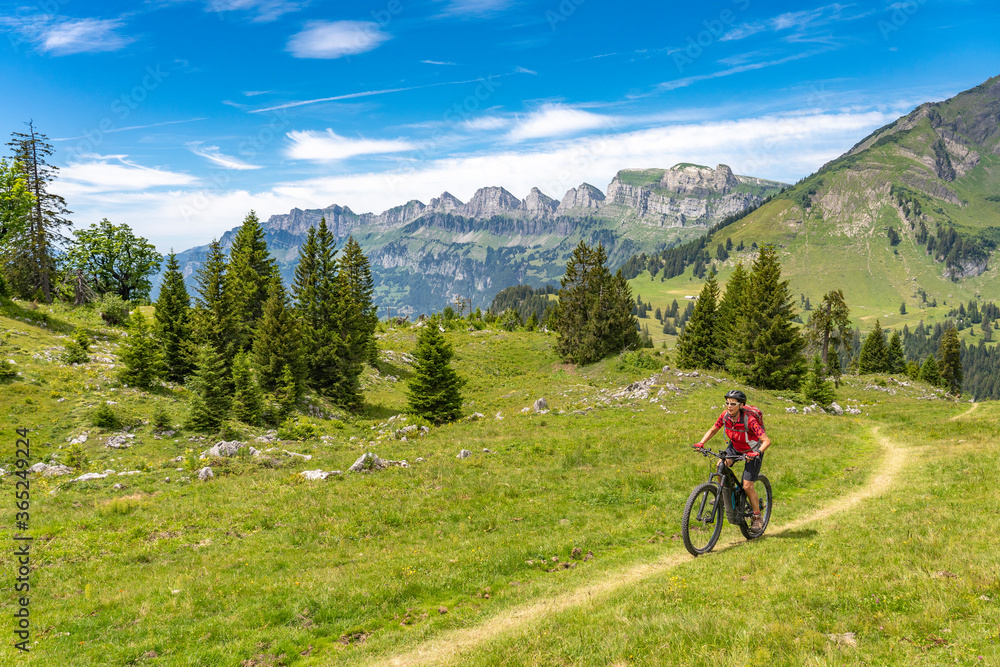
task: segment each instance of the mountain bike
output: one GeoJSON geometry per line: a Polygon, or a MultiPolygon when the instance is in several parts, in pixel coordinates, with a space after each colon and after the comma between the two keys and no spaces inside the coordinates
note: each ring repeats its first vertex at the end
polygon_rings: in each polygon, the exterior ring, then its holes
{"type": "Polygon", "coordinates": [[[736,461],[746,461],[746,456],[724,456],[709,449],[696,449],[705,456],[713,456],[719,459],[715,471],[709,475],[709,481],[698,485],[692,492],[684,508],[681,533],[687,550],[695,556],[707,553],[713,549],[721,533],[723,514],[730,523],[738,526],[746,539],[754,539],[762,536],[768,525],[772,507],[772,490],[766,475],[760,474],[754,486],[758,496],[763,525],[760,530],[755,532],[751,530],[753,514],[751,505],[740,481],[723,459],[732,459],[736,461]]]}

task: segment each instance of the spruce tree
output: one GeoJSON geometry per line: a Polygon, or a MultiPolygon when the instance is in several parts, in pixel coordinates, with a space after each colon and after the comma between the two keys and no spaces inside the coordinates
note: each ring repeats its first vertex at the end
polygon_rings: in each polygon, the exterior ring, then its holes
{"type": "Polygon", "coordinates": [[[941,383],[941,377],[938,368],[937,362],[933,354],[930,354],[925,360],[919,371],[919,379],[934,386],[939,386],[941,383]]]}
{"type": "Polygon", "coordinates": [[[454,352],[439,330],[437,320],[433,319],[425,323],[419,334],[416,349],[414,353],[414,374],[408,385],[407,395],[410,411],[437,424],[453,421],[460,416],[462,403],[461,387],[464,383],[450,364],[454,352]]]}
{"type": "Polygon", "coordinates": [[[32,122],[28,122],[28,132],[14,132],[8,144],[13,150],[14,162],[22,167],[23,180],[32,197],[32,207],[28,217],[28,225],[6,240],[3,255],[6,276],[15,292],[25,298],[33,298],[37,293],[47,302],[52,302],[52,283],[56,278],[57,250],[69,240],[62,231],[72,223],[65,217],[70,213],[63,197],[48,190],[57,179],[59,168],[47,163],[54,150],[47,136],[37,131],[32,122]]]}
{"type": "Polygon", "coordinates": [[[121,382],[133,387],[149,388],[155,385],[165,375],[165,368],[158,342],[152,334],[152,327],[140,309],[136,308],[132,313],[127,324],[127,336],[120,346],[119,357],[122,367],[118,375],[121,382]]]}
{"type": "Polygon", "coordinates": [[[212,345],[228,366],[236,353],[237,324],[230,294],[226,287],[227,263],[219,241],[214,239],[209,246],[208,255],[205,262],[196,274],[196,294],[193,315],[194,328],[197,339],[201,342],[212,345]]]}
{"type": "MultiPolygon", "coordinates": [[[[738,315],[748,307],[746,302],[749,276],[740,261],[736,266],[727,283],[725,293],[718,304],[718,341],[732,341],[742,334],[736,329],[738,315]]],[[[730,346],[728,343],[722,351],[721,362],[725,364],[730,346]]],[[[673,309],[676,314],[676,305],[673,309]]]]}
{"type": "Polygon", "coordinates": [[[250,211],[236,234],[230,252],[225,284],[234,311],[237,350],[250,348],[256,326],[263,315],[264,305],[268,298],[271,283],[280,279],[276,262],[269,254],[262,227],[254,211],[250,211]]]}
{"type": "Polygon", "coordinates": [[[231,371],[233,385],[234,387],[232,409],[233,416],[240,421],[252,425],[260,425],[264,407],[262,392],[254,374],[251,364],[250,355],[244,351],[240,351],[234,359],[231,371]]]}
{"type": "Polygon", "coordinates": [[[193,328],[191,320],[190,300],[176,255],[172,250],[169,255],[154,313],[155,325],[155,334],[160,343],[166,370],[166,378],[171,381],[180,382],[191,372],[193,351],[191,347],[193,328]]]}
{"type": "Polygon", "coordinates": [[[716,306],[719,294],[719,289],[714,273],[711,273],[697,300],[691,317],[687,322],[677,342],[676,364],[680,368],[714,369],[719,366],[720,356],[719,351],[720,335],[719,317],[716,306]]]}
{"type": "Polygon", "coordinates": [[[731,342],[733,350],[727,366],[736,377],[749,384],[766,389],[797,389],[804,378],[806,366],[803,350],[805,343],[793,321],[795,315],[787,281],[780,280],[781,270],[775,247],[769,244],[760,249],[751,271],[746,300],[747,307],[737,314],[736,329],[739,333],[731,342]]]}
{"type": "Polygon", "coordinates": [[[189,416],[185,423],[187,428],[204,432],[216,430],[227,417],[230,409],[231,403],[226,385],[226,376],[225,361],[213,346],[205,344],[199,347],[196,358],[194,373],[187,383],[192,395],[189,404],[189,416]]]}
{"type": "Polygon", "coordinates": [[[942,386],[946,387],[950,393],[957,395],[961,394],[963,379],[963,370],[961,362],[961,346],[957,331],[954,326],[950,326],[943,334],[939,348],[940,365],[939,370],[942,386]]]}
{"type": "Polygon", "coordinates": [[[905,355],[903,350],[901,337],[898,331],[894,331],[890,338],[887,350],[889,365],[889,371],[887,372],[898,374],[906,372],[906,366],[905,355]]]}
{"type": "Polygon", "coordinates": [[[289,306],[286,292],[280,282],[271,282],[271,292],[264,306],[263,316],[258,326],[253,343],[253,359],[262,389],[273,394],[283,387],[283,376],[286,365],[293,377],[295,388],[293,397],[297,400],[301,393],[301,385],[304,374],[300,336],[296,320],[289,306]]]}
{"type": "Polygon", "coordinates": [[[823,296],[819,308],[811,312],[806,335],[811,347],[820,349],[821,359],[825,365],[829,365],[829,355],[831,343],[835,344],[834,349],[845,349],[850,342],[850,329],[849,310],[842,290],[837,289],[829,292],[823,296]]]}
{"type": "Polygon", "coordinates": [[[375,332],[378,322],[377,309],[373,302],[374,284],[369,261],[353,237],[349,236],[345,243],[339,263],[339,272],[343,275],[346,286],[345,321],[344,320],[345,339],[349,340],[348,349],[352,360],[359,359],[358,363],[377,357],[375,337],[375,332]]]}
{"type": "Polygon", "coordinates": [[[860,351],[858,361],[858,374],[881,373],[890,372],[890,361],[883,331],[880,326],[879,320],[876,320],[875,327],[865,338],[860,351]]]}
{"type": "Polygon", "coordinates": [[[820,355],[816,353],[813,358],[812,366],[808,374],[803,391],[804,396],[808,399],[817,403],[822,406],[828,406],[834,401],[835,395],[833,385],[826,379],[824,371],[824,365],[820,355]]]}

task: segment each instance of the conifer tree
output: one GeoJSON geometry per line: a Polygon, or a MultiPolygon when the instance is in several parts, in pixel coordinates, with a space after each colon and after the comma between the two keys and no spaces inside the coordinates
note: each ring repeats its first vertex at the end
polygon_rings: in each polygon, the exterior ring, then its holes
{"type": "Polygon", "coordinates": [[[373,302],[374,284],[369,261],[353,237],[349,236],[344,245],[343,252],[339,261],[339,271],[343,276],[346,284],[345,303],[344,338],[349,341],[347,347],[352,363],[359,363],[377,357],[375,335],[378,320],[377,309],[373,302]]]}
{"type": "Polygon", "coordinates": [[[940,363],[939,370],[942,386],[946,387],[950,393],[957,395],[961,393],[963,381],[963,370],[961,362],[961,346],[957,331],[953,325],[945,331],[940,343],[939,350],[940,363]]]}
{"type": "Polygon", "coordinates": [[[408,385],[407,395],[410,411],[437,424],[453,421],[460,416],[462,403],[461,387],[464,383],[450,364],[454,352],[439,330],[437,320],[432,319],[421,329],[414,354],[414,374],[408,385]]]}
{"type": "MultiPolygon", "coordinates": [[[[743,266],[742,262],[738,262],[726,285],[726,291],[718,305],[718,340],[729,343],[743,334],[736,329],[738,315],[748,307],[746,303],[747,291],[749,283],[749,276],[743,266]]],[[[720,352],[720,363],[725,364],[731,345],[727,344],[720,352]]]]}
{"type": "Polygon", "coordinates": [[[797,389],[804,379],[806,363],[803,353],[805,342],[793,322],[794,311],[787,281],[780,280],[781,270],[775,246],[768,244],[760,249],[751,271],[747,294],[747,307],[737,314],[736,330],[740,332],[731,342],[733,350],[727,366],[736,377],[751,385],[767,389],[797,389]]]}
{"type": "Polygon", "coordinates": [[[255,212],[251,210],[236,234],[230,252],[225,287],[229,295],[235,317],[236,349],[249,349],[256,326],[263,315],[264,305],[268,298],[271,283],[280,279],[276,262],[269,253],[265,239],[263,229],[255,212]]]}
{"type": "Polygon", "coordinates": [[[919,379],[934,386],[939,386],[941,383],[941,377],[938,368],[937,362],[933,354],[930,354],[925,360],[919,371],[919,379]]]}
{"type": "Polygon", "coordinates": [[[195,370],[188,384],[192,394],[189,404],[189,415],[185,424],[187,428],[199,431],[215,431],[228,415],[231,403],[226,385],[225,361],[213,346],[207,344],[199,347],[196,358],[195,370]]]}
{"type": "Polygon", "coordinates": [[[28,132],[14,132],[8,144],[13,150],[14,162],[23,168],[23,179],[32,197],[32,207],[28,217],[28,225],[19,232],[7,239],[3,257],[6,275],[12,287],[23,297],[30,298],[38,292],[47,303],[52,301],[52,283],[55,277],[57,249],[68,241],[62,230],[71,224],[66,217],[70,212],[63,197],[49,191],[50,186],[57,180],[58,168],[47,162],[54,152],[47,136],[37,131],[32,122],[28,122],[28,132]]]}
{"type": "Polygon", "coordinates": [[[807,329],[807,338],[813,349],[819,348],[824,365],[829,365],[830,342],[834,343],[834,349],[845,349],[850,343],[850,329],[849,310],[842,290],[837,289],[829,292],[823,296],[819,308],[811,312],[807,329]]]}
{"type": "Polygon", "coordinates": [[[719,318],[716,306],[719,294],[718,284],[714,273],[711,273],[695,304],[692,315],[686,324],[677,342],[676,364],[680,368],[714,369],[719,366],[720,356],[719,351],[720,333],[719,318]]]}
{"type": "Polygon", "coordinates": [[[273,394],[283,387],[283,374],[287,365],[294,381],[294,397],[296,401],[301,394],[301,384],[304,375],[300,336],[296,320],[289,306],[286,293],[279,280],[271,283],[271,292],[264,307],[263,316],[258,326],[253,343],[253,361],[258,373],[261,388],[273,394]]]}
{"type": "Polygon", "coordinates": [[[232,409],[233,416],[240,421],[252,425],[260,425],[264,407],[262,392],[251,367],[250,355],[244,351],[240,351],[234,359],[231,372],[234,387],[232,409]]]}
{"type": "Polygon", "coordinates": [[[835,395],[833,385],[826,379],[824,371],[824,365],[818,352],[813,357],[812,366],[808,374],[803,391],[804,396],[822,406],[828,406],[834,401],[835,395]]]}
{"type": "Polygon", "coordinates": [[[918,380],[920,375],[920,366],[916,362],[911,360],[907,363],[906,368],[906,373],[908,377],[912,380],[918,380]]]}
{"type": "Polygon", "coordinates": [[[190,298],[175,254],[172,250],[169,255],[154,313],[155,324],[154,331],[160,343],[166,370],[166,378],[171,381],[182,383],[191,370],[193,352],[191,345],[193,329],[191,318],[190,298]]]}
{"type": "Polygon", "coordinates": [[[906,366],[905,355],[903,350],[901,337],[898,331],[894,331],[890,338],[887,353],[889,364],[889,368],[888,372],[897,374],[906,372],[906,366]]]}
{"type": "Polygon", "coordinates": [[[230,364],[236,352],[235,345],[237,334],[237,325],[230,293],[226,288],[227,263],[219,241],[214,239],[209,246],[208,255],[203,265],[196,274],[196,292],[193,319],[196,336],[199,341],[212,345],[226,364],[230,364]]]}
{"type": "Polygon", "coordinates": [[[120,346],[119,359],[122,365],[119,375],[121,382],[130,386],[145,388],[150,388],[162,378],[165,372],[162,355],[157,340],[153,337],[151,325],[138,307],[132,313],[129,319],[127,329],[127,337],[120,346]]]}
{"type": "Polygon", "coordinates": [[[884,333],[880,326],[879,320],[876,320],[875,327],[865,338],[860,351],[858,361],[858,374],[881,373],[890,372],[890,363],[888,350],[886,346],[884,333]]]}

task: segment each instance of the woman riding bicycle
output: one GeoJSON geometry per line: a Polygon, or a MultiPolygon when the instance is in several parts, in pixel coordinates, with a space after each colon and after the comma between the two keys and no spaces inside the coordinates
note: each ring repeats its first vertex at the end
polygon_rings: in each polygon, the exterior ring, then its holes
{"type": "Polygon", "coordinates": [[[741,390],[732,390],[725,394],[725,410],[703,437],[694,447],[701,449],[718,431],[724,428],[731,444],[721,454],[734,457],[724,459],[727,466],[732,466],[737,456],[742,455],[746,457],[742,480],[742,485],[753,510],[752,531],[760,531],[763,525],[758,498],[754,485],[761,470],[763,452],[772,444],[756,416],[745,410],[746,396],[741,390]]]}

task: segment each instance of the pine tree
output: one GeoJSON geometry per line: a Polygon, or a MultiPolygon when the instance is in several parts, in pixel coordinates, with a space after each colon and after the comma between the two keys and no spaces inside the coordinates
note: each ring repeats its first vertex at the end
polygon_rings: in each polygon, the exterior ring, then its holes
{"type": "Polygon", "coordinates": [[[254,211],[250,211],[236,235],[230,252],[225,284],[225,289],[229,294],[235,318],[236,340],[236,350],[249,349],[256,326],[263,315],[264,305],[268,298],[271,283],[280,279],[276,262],[269,254],[262,227],[254,211]]]}
{"type": "Polygon", "coordinates": [[[57,180],[58,168],[47,162],[55,152],[46,135],[36,131],[32,122],[28,122],[28,132],[14,132],[8,145],[13,149],[14,162],[22,166],[24,181],[33,198],[33,206],[29,215],[27,228],[7,239],[4,255],[5,273],[15,291],[25,298],[32,298],[38,291],[46,302],[52,302],[52,283],[55,277],[57,250],[69,240],[61,231],[72,223],[64,216],[69,214],[64,198],[49,191],[49,187],[57,180]]]}
{"type": "Polygon", "coordinates": [[[189,415],[185,424],[187,428],[199,431],[215,431],[228,415],[231,403],[226,385],[225,361],[213,345],[202,345],[197,352],[194,374],[187,384],[192,393],[189,403],[189,415]]]}
{"type": "Polygon", "coordinates": [[[888,350],[886,346],[884,333],[880,326],[879,320],[876,320],[875,327],[865,338],[860,351],[858,361],[858,374],[881,373],[890,372],[890,362],[888,350]]]}
{"type": "Polygon", "coordinates": [[[775,246],[768,244],[760,249],[751,271],[747,294],[747,307],[737,314],[736,329],[739,333],[730,343],[733,351],[727,366],[735,376],[748,384],[767,389],[797,389],[804,378],[806,366],[803,350],[805,342],[793,322],[794,312],[787,281],[780,280],[781,270],[775,246]]]}
{"type": "Polygon", "coordinates": [[[726,286],[726,291],[718,305],[718,328],[720,341],[731,341],[742,334],[736,328],[738,315],[748,307],[746,303],[747,291],[749,283],[749,276],[743,266],[742,262],[738,262],[726,286]]]}
{"type": "Polygon", "coordinates": [[[345,339],[349,339],[349,355],[362,361],[377,358],[375,331],[378,323],[377,308],[373,302],[374,284],[369,261],[364,254],[360,245],[354,240],[353,236],[349,236],[343,247],[343,252],[339,261],[339,272],[343,274],[346,285],[345,339]]]}
{"type": "Polygon", "coordinates": [[[432,319],[421,329],[414,354],[414,374],[408,385],[407,395],[410,411],[437,424],[453,421],[460,416],[462,404],[461,387],[464,383],[450,364],[454,352],[439,330],[436,319],[432,319]]]}
{"type": "Polygon", "coordinates": [[[894,331],[890,338],[887,350],[888,362],[888,372],[897,374],[906,372],[906,366],[905,355],[903,350],[901,337],[898,331],[894,331]]]}
{"type": "Polygon", "coordinates": [[[808,399],[817,403],[822,406],[828,406],[834,401],[835,395],[833,386],[826,378],[824,372],[824,365],[818,352],[813,357],[812,366],[808,374],[803,391],[804,396],[808,399]]]}
{"type": "Polygon", "coordinates": [[[234,359],[231,372],[234,387],[232,409],[233,416],[240,421],[252,425],[260,425],[264,407],[262,392],[251,367],[250,355],[242,350],[234,359]]]}
{"type": "Polygon", "coordinates": [[[946,387],[951,394],[961,395],[963,380],[963,370],[961,362],[961,347],[957,331],[954,326],[950,326],[944,333],[940,343],[939,352],[940,362],[939,371],[942,385],[946,387]]]}
{"type": "Polygon", "coordinates": [[[830,345],[834,343],[834,349],[846,350],[846,346],[850,343],[850,329],[849,310],[842,290],[837,289],[829,292],[823,296],[819,308],[811,312],[806,332],[807,339],[813,349],[819,348],[824,365],[829,365],[829,357],[830,345]]]}
{"type": "Polygon", "coordinates": [[[166,369],[166,378],[171,381],[182,383],[191,370],[193,351],[191,347],[193,328],[191,320],[190,300],[176,255],[172,250],[169,255],[154,313],[155,324],[154,331],[160,343],[166,369]]]}
{"type": "Polygon", "coordinates": [[[283,376],[286,366],[292,375],[295,387],[294,398],[297,400],[301,394],[301,385],[304,374],[300,337],[296,320],[289,306],[286,293],[279,280],[271,283],[271,292],[264,307],[263,316],[258,326],[253,343],[253,360],[258,373],[261,388],[273,394],[284,387],[283,376]]]}
{"type": "Polygon", "coordinates": [[[226,288],[227,263],[219,241],[214,239],[209,246],[208,255],[203,265],[196,274],[196,293],[193,317],[195,333],[198,340],[213,346],[226,365],[230,364],[236,352],[237,324],[230,294],[226,288]]]}
{"type": "Polygon", "coordinates": [[[937,361],[932,353],[925,360],[919,371],[919,379],[934,386],[939,386],[941,383],[941,377],[938,368],[937,361]]]}
{"type": "Polygon", "coordinates": [[[681,368],[713,369],[719,367],[720,356],[719,351],[720,336],[719,317],[716,306],[719,294],[718,284],[714,273],[711,273],[695,304],[692,316],[687,322],[677,342],[676,365],[681,368]]]}
{"type": "Polygon", "coordinates": [[[118,375],[121,382],[130,386],[145,388],[150,388],[162,378],[165,372],[165,368],[157,340],[152,336],[152,328],[140,309],[136,308],[132,313],[128,321],[127,336],[120,346],[119,359],[123,366],[118,375]]]}

